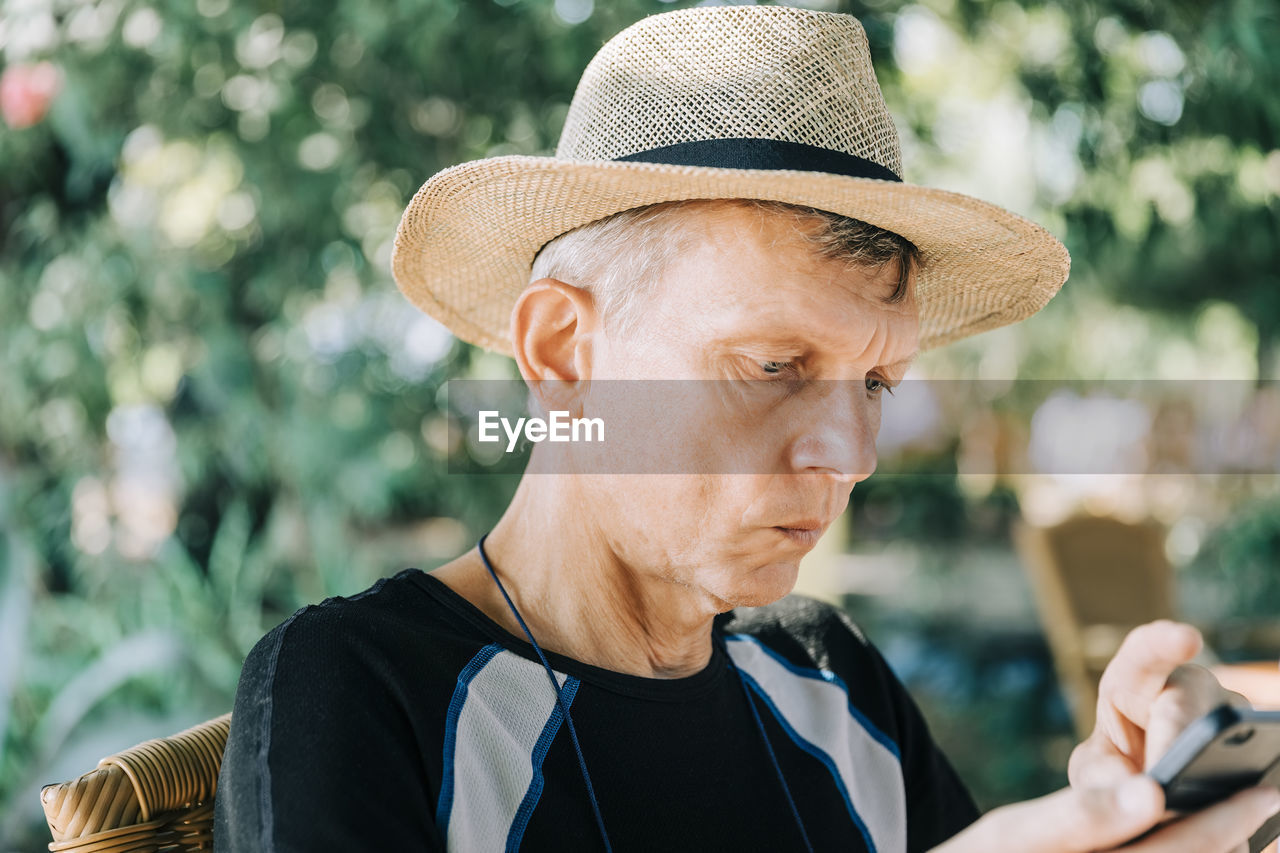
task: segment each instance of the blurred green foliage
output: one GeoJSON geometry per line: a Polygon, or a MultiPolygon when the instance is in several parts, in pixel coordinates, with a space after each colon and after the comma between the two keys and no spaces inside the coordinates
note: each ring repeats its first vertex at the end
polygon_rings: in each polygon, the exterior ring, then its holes
{"type": "MultiPolygon", "coordinates": [[[[478,156],[551,151],[580,71],[605,39],[642,15],[688,4],[633,0],[427,0],[321,4],[219,0],[3,0],[0,43],[6,70],[49,59],[61,70],[62,85],[41,122],[0,132],[0,816],[0,846],[38,846],[37,783],[93,765],[88,721],[163,714],[194,722],[229,706],[241,658],[261,633],[301,604],[356,590],[406,563],[429,567],[464,549],[500,512],[515,483],[511,477],[448,477],[441,460],[449,438],[439,394],[447,377],[513,376],[510,364],[457,343],[405,304],[388,277],[389,244],[404,203],[433,171],[478,156]]],[[[1279,8],[1268,1],[1015,3],[1003,0],[813,2],[863,19],[889,106],[901,122],[910,180],[971,190],[1046,222],[1074,252],[1073,296],[1057,300],[1018,350],[1022,375],[1055,376],[1133,354],[1134,346],[1080,347],[1079,336],[1110,297],[1166,312],[1179,324],[1203,303],[1235,305],[1259,373],[1272,373],[1280,313],[1276,234],[1280,200],[1279,8]],[[1019,173],[999,145],[1010,132],[1035,154],[1019,173]]],[[[964,536],[953,524],[968,499],[954,487],[953,461],[929,461],[934,476],[885,484],[857,499],[885,522],[878,535],[964,536]]],[[[984,803],[1016,793],[977,774],[984,803]]],[[[972,512],[1006,518],[1012,502],[1000,495],[972,512]]],[[[980,357],[981,339],[954,355],[957,365],[980,357]]],[[[122,726],[110,750],[135,740],[122,726]]]]}
{"type": "Polygon", "coordinates": [[[1211,582],[1211,587],[1222,591],[1228,599],[1225,610],[1241,620],[1256,619],[1276,624],[1276,604],[1280,602],[1280,499],[1262,499],[1249,506],[1209,536],[1188,570],[1211,582]]]}

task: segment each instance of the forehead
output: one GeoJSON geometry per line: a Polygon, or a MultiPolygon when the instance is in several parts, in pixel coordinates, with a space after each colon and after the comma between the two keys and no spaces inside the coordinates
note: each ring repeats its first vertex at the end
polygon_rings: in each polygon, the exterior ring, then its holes
{"type": "Polygon", "coordinates": [[[804,236],[816,226],[780,212],[733,206],[703,208],[688,214],[682,235],[684,246],[655,285],[654,316],[683,328],[692,328],[710,342],[742,334],[762,339],[804,337],[809,344],[840,348],[869,333],[892,336],[895,350],[904,358],[914,353],[919,311],[910,290],[898,302],[889,302],[899,283],[899,264],[895,261],[874,267],[826,257],[804,236]]]}

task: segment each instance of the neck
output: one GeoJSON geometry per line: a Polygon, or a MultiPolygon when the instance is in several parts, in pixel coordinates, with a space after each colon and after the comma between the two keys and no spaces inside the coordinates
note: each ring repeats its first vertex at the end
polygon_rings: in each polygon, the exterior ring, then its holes
{"type": "MultiPolygon", "coordinates": [[[[710,661],[712,619],[724,606],[715,598],[674,581],[662,568],[630,565],[612,545],[608,531],[583,522],[582,504],[574,499],[570,478],[544,475],[523,479],[507,511],[485,540],[485,550],[495,571],[540,646],[602,668],[646,677],[675,678],[696,674],[710,661]]],[[[467,578],[468,598],[516,636],[525,635],[476,552],[463,559],[457,571],[480,572],[484,578],[467,578]]],[[[445,581],[451,575],[445,569],[437,570],[445,581]]]]}

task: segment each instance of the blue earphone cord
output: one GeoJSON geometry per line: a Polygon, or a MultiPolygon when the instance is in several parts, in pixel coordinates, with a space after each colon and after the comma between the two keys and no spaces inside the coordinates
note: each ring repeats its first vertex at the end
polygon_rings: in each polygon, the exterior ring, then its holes
{"type": "MultiPolygon", "coordinates": [[[[568,728],[594,815],[607,853],[612,853],[612,849],[569,710],[563,698],[561,688],[548,661],[497,575],[484,548],[485,534],[478,540],[477,547],[482,560],[515,617],[534,648],[546,671],[556,695],[556,699],[568,728]]],[[[746,678],[725,649],[727,661],[737,674],[755,723],[765,745],[768,754],[808,853],[814,852],[788,784],[783,775],[751,694],[746,678]]]]}

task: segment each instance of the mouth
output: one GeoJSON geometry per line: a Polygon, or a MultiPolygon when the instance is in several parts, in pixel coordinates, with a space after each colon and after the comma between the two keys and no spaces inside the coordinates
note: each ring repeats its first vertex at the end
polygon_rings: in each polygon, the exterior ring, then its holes
{"type": "Polygon", "coordinates": [[[776,526],[772,529],[780,532],[794,543],[808,547],[815,545],[823,533],[823,526],[817,521],[804,520],[790,523],[786,526],[776,526]]]}

